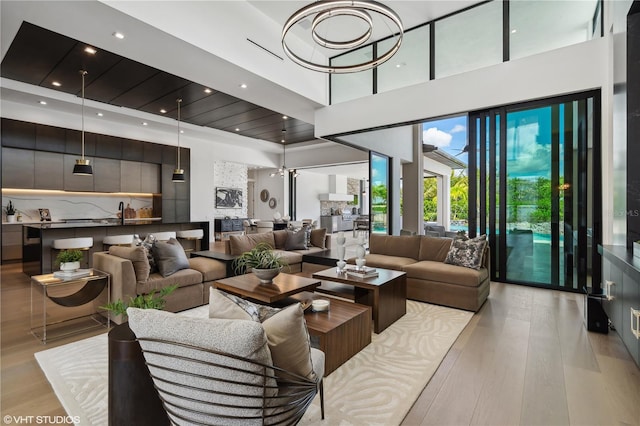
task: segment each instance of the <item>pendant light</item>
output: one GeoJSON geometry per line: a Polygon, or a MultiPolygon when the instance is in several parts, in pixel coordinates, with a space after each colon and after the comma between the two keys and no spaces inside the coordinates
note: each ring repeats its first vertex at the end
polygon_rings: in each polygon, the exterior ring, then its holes
{"type": "Polygon", "coordinates": [[[284,177],[285,173],[287,172],[286,165],[286,151],[285,147],[286,143],[286,130],[283,122],[281,143],[283,144],[283,164],[281,168],[277,171],[270,174],[270,177],[274,177],[279,175],[280,177],[284,177]]]}
{"type": "Polygon", "coordinates": [[[177,166],[173,173],[172,178],[172,182],[185,182],[185,177],[184,170],[180,166],[180,108],[182,100],[180,97],[176,102],[177,102],[178,137],[177,156],[177,166]]]}
{"type": "Polygon", "coordinates": [[[73,174],[83,176],[92,176],[92,167],[89,160],[85,158],[85,143],[84,120],[84,110],[85,92],[84,94],[85,86],[85,76],[88,72],[84,70],[79,70],[82,77],[82,89],[81,93],[82,101],[82,118],[81,141],[81,158],[76,160],[76,164],[74,165],[73,174]]]}

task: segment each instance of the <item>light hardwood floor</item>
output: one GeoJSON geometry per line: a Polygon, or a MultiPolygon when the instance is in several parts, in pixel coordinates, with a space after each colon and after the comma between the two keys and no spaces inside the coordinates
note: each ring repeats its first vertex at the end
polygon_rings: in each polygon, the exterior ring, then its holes
{"type": "MultiPolygon", "coordinates": [[[[582,296],[574,294],[496,283],[492,283],[490,298],[460,336],[403,422],[404,425],[517,425],[640,425],[640,369],[635,365],[615,332],[604,335],[585,331],[582,319],[582,296]]],[[[20,264],[2,266],[0,289],[1,307],[1,414],[15,416],[50,416],[66,415],[33,356],[35,352],[98,334],[105,330],[94,330],[42,345],[29,332],[29,278],[21,272],[20,264]]]]}

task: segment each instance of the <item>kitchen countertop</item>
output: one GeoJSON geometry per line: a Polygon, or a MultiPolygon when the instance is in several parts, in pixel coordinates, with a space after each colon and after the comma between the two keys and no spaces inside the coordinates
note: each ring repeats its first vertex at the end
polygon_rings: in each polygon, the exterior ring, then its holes
{"type": "Polygon", "coordinates": [[[62,229],[81,228],[104,227],[127,226],[131,226],[148,224],[160,222],[163,218],[137,218],[133,219],[126,219],[124,225],[118,220],[97,220],[89,222],[51,222],[21,223],[25,226],[40,229],[62,229]]]}

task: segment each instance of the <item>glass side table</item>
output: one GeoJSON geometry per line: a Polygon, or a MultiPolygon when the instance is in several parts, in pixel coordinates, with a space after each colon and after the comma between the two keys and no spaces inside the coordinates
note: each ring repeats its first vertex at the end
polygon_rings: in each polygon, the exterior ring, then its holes
{"type": "Polygon", "coordinates": [[[66,336],[97,327],[110,327],[110,313],[98,307],[110,303],[110,274],[94,269],[84,269],[72,274],[63,274],[59,272],[31,277],[31,305],[31,333],[44,343],[52,339],[66,336]]]}

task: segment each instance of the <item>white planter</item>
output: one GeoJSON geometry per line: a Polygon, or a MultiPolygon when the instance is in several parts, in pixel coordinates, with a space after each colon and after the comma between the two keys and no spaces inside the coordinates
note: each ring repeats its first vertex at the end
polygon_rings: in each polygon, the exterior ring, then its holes
{"type": "Polygon", "coordinates": [[[62,263],[60,265],[60,270],[63,271],[68,272],[72,272],[77,270],[80,268],[80,264],[79,260],[74,262],[70,262],[62,263]]]}
{"type": "Polygon", "coordinates": [[[8,223],[12,223],[16,222],[16,216],[14,215],[6,215],[6,219],[8,223]]]}
{"type": "Polygon", "coordinates": [[[633,245],[633,256],[639,258],[640,258],[640,243],[636,242],[634,242],[633,245]]]}

